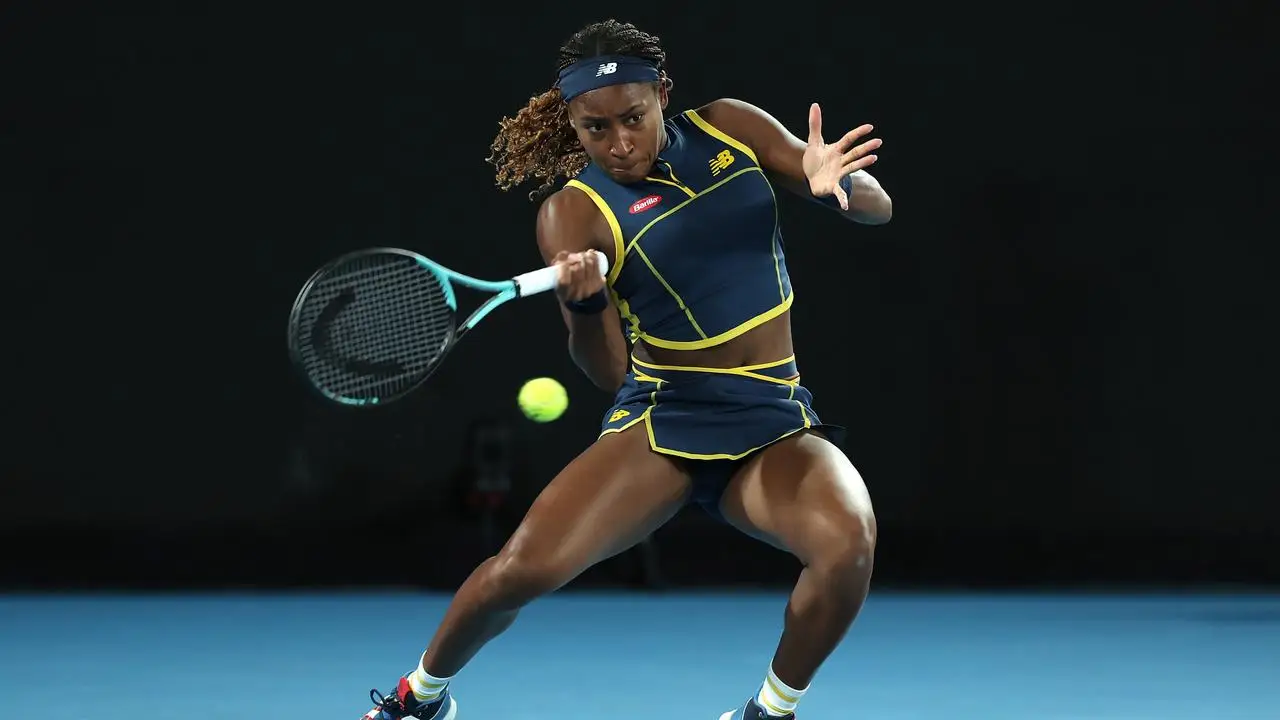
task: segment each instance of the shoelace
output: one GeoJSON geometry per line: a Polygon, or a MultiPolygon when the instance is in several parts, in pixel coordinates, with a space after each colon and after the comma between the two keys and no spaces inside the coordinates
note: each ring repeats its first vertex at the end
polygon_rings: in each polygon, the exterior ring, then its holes
{"type": "Polygon", "coordinates": [[[395,718],[403,718],[405,714],[403,706],[397,696],[386,697],[376,689],[371,689],[370,694],[371,700],[379,710],[390,715],[395,718]]]}

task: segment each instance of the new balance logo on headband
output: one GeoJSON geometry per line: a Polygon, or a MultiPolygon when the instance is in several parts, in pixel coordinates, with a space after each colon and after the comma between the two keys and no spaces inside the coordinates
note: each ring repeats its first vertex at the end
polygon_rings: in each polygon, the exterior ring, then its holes
{"type": "Polygon", "coordinates": [[[656,63],[643,58],[620,55],[604,55],[578,61],[561,70],[558,74],[557,84],[564,99],[567,103],[582,94],[605,86],[639,82],[654,82],[661,79],[661,74],[656,63]]]}

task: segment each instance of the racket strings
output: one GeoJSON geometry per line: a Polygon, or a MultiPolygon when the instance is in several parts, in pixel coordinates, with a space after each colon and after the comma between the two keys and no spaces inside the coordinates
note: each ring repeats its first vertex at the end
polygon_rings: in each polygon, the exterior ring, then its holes
{"type": "Polygon", "coordinates": [[[319,278],[312,288],[307,302],[301,309],[300,325],[304,330],[301,358],[305,370],[316,385],[339,397],[365,399],[393,396],[407,388],[429,370],[444,350],[453,331],[454,313],[448,301],[448,289],[441,280],[410,257],[387,255],[357,257],[319,278]]]}

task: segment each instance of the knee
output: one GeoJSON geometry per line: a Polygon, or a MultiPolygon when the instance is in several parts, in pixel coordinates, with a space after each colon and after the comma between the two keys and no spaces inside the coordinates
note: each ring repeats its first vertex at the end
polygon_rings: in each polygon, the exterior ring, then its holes
{"type": "Polygon", "coordinates": [[[835,586],[861,592],[871,580],[877,536],[876,521],[873,512],[868,508],[864,510],[829,514],[816,520],[811,526],[815,540],[808,564],[809,568],[818,573],[835,586]]]}
{"type": "Polygon", "coordinates": [[[486,598],[502,609],[513,609],[521,607],[542,596],[554,592],[572,579],[573,574],[550,558],[517,550],[506,549],[486,562],[488,566],[484,585],[486,598]]]}

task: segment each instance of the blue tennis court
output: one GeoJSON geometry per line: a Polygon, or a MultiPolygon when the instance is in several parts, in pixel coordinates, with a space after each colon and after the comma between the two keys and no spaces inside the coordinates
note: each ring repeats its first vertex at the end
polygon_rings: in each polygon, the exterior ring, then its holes
{"type": "MultiPolygon", "coordinates": [[[[826,666],[799,708],[802,720],[935,718],[989,720],[1222,720],[1280,718],[1280,596],[1134,596],[922,595],[874,594],[848,641],[826,666]]],[[[0,597],[0,717],[84,720],[301,718],[355,720],[368,708],[367,691],[410,669],[448,600],[439,594],[384,594],[29,596],[0,597]]],[[[564,592],[531,605],[513,629],[487,648],[454,684],[462,718],[519,720],[697,718],[713,720],[754,691],[768,663],[780,625],[784,593],[644,595],[564,592]],[[550,690],[538,690],[545,677],[555,678],[550,690]]]]}

